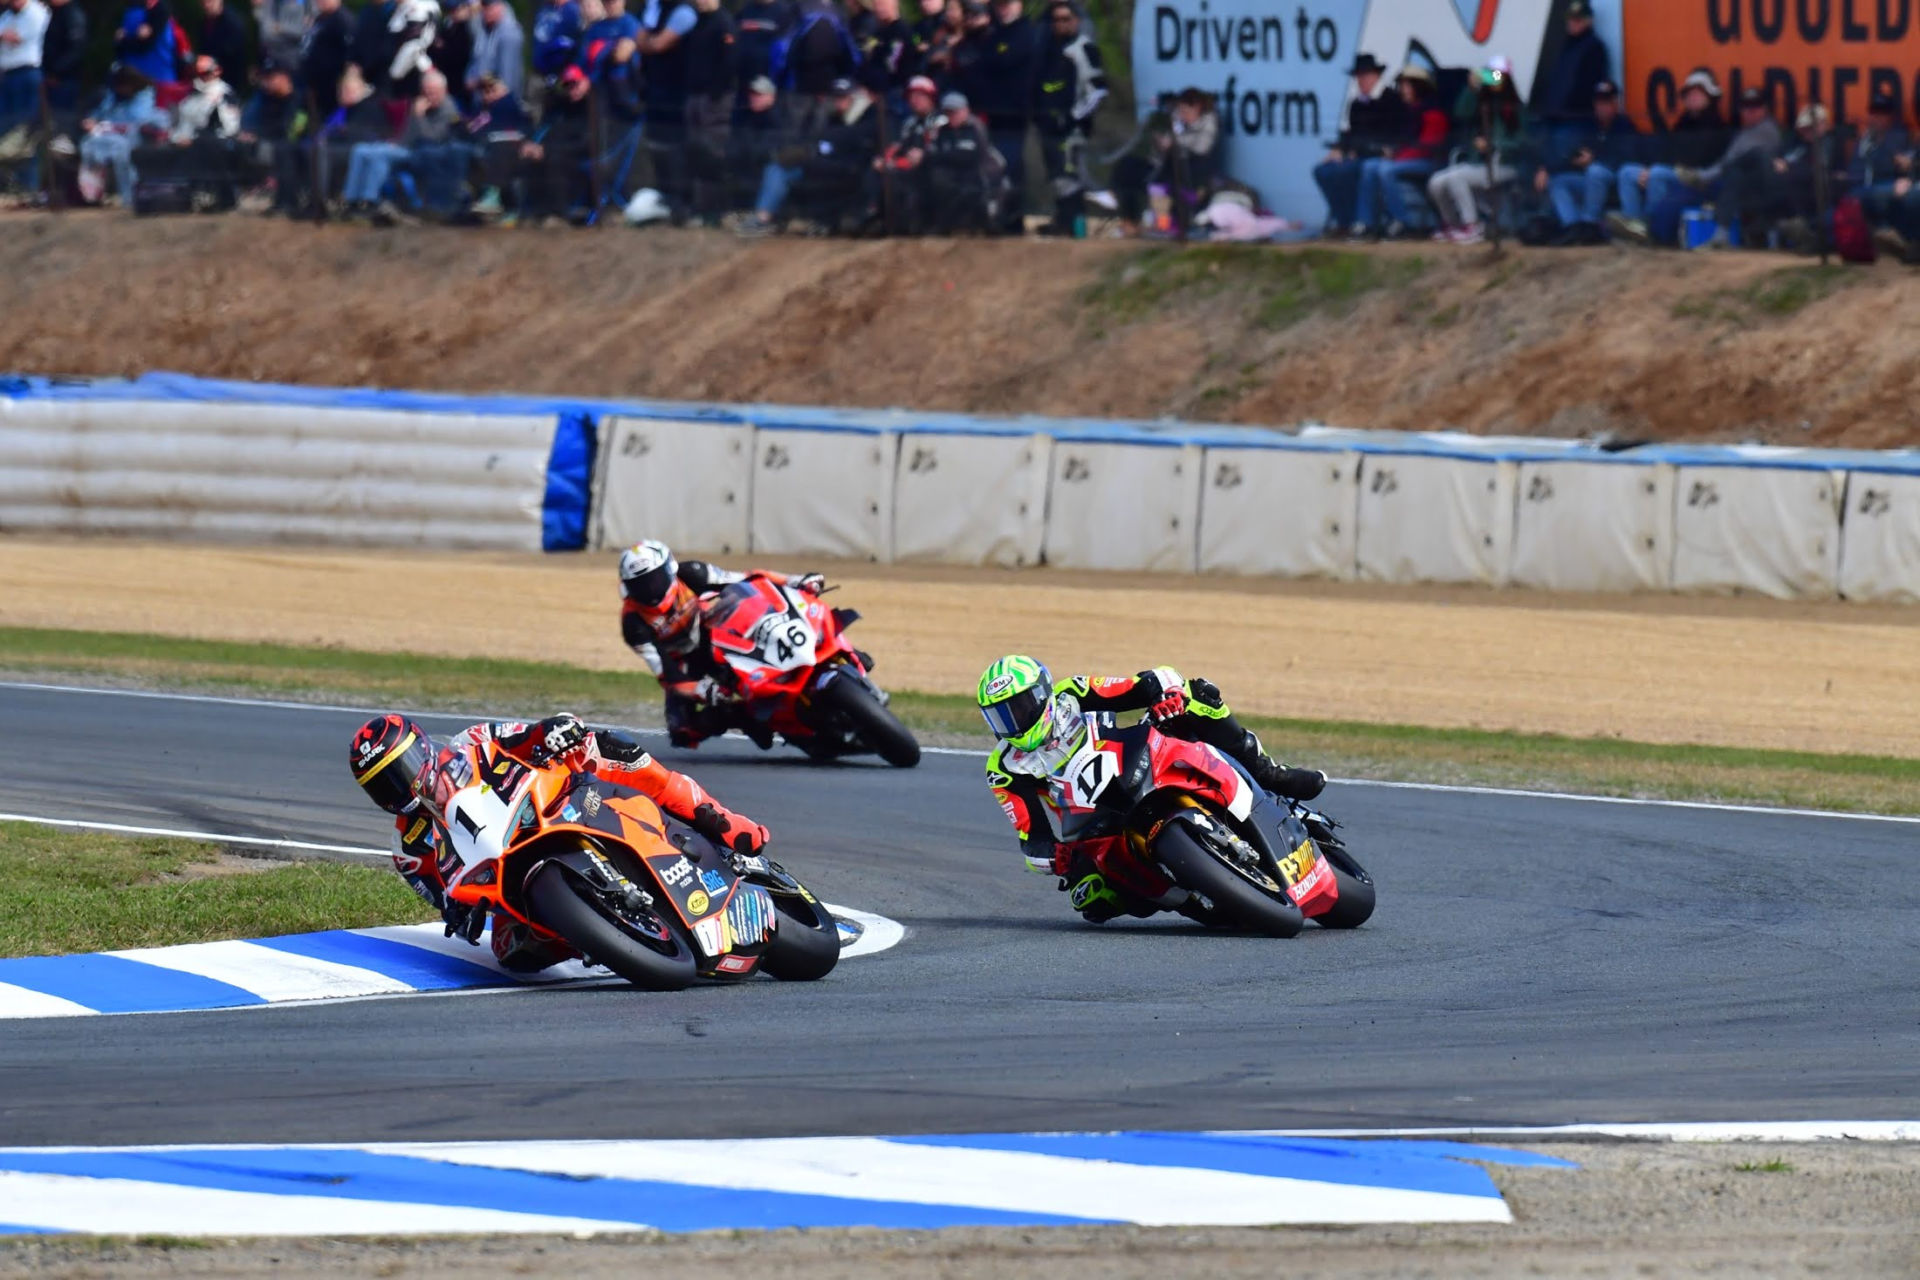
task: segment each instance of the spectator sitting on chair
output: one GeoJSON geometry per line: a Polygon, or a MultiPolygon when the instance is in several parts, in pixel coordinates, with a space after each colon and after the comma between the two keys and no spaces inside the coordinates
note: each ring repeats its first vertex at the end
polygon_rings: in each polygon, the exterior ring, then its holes
{"type": "Polygon", "coordinates": [[[561,74],[558,93],[547,102],[539,133],[520,147],[529,185],[528,214],[534,217],[561,216],[578,227],[592,221],[594,202],[590,172],[592,153],[590,124],[592,81],[580,67],[574,65],[561,74]]]}
{"type": "Polygon", "coordinates": [[[918,234],[922,226],[922,211],[925,201],[924,164],[934,123],[938,89],[933,79],[917,75],[906,84],[907,114],[896,137],[873,162],[877,189],[873,199],[887,216],[887,234],[918,234]]]}
{"type": "Polygon", "coordinates": [[[1123,234],[1129,238],[1139,236],[1149,203],[1149,188],[1172,146],[1174,93],[1162,93],[1149,113],[1114,159],[1109,181],[1123,234]]]}
{"type": "Polygon", "coordinates": [[[1171,177],[1181,200],[1189,202],[1193,211],[1205,208],[1221,179],[1219,152],[1222,130],[1213,95],[1194,87],[1187,87],[1177,96],[1172,114],[1173,144],[1168,154],[1169,173],[1163,169],[1163,174],[1171,177]]]}
{"type": "Polygon", "coordinates": [[[1495,187],[1511,184],[1517,175],[1526,141],[1526,117],[1507,58],[1495,56],[1486,68],[1476,71],[1455,109],[1455,117],[1475,128],[1472,157],[1436,172],[1428,182],[1428,193],[1443,223],[1433,238],[1466,244],[1477,243],[1485,237],[1479,201],[1483,193],[1491,196],[1495,187]]]}
{"type": "Polygon", "coordinates": [[[404,218],[398,207],[384,199],[383,192],[396,165],[414,165],[426,154],[431,165],[437,157],[422,148],[433,148],[449,142],[460,122],[459,113],[450,101],[445,77],[435,70],[422,75],[420,98],[414,100],[400,141],[361,142],[351,148],[345,185],[342,194],[349,217],[369,217],[389,225],[404,218]]]}
{"type": "Polygon", "coordinates": [[[331,197],[334,188],[333,173],[346,173],[350,165],[351,150],[360,144],[390,142],[393,137],[385,106],[369,85],[358,65],[348,64],[335,89],[338,105],[325,121],[316,138],[321,171],[322,197],[331,197]]]}
{"type": "Polygon", "coordinates": [[[211,57],[202,54],[196,59],[191,91],[175,108],[175,122],[169,138],[176,144],[184,146],[199,143],[212,143],[234,137],[239,131],[240,109],[218,63],[211,57]]]}
{"type": "Polygon", "coordinates": [[[730,209],[750,208],[761,175],[782,146],[784,129],[777,88],[770,76],[762,75],[751,80],[746,87],[745,109],[736,115],[728,140],[728,204],[730,209]]]}
{"type": "Polygon", "coordinates": [[[99,204],[105,193],[105,173],[111,168],[119,200],[130,205],[137,172],[131,156],[143,133],[164,131],[167,115],[156,106],[154,91],[137,69],[115,63],[109,73],[109,86],[90,115],[81,121],[80,169],[77,183],[84,203],[99,204]]]}
{"type": "Polygon", "coordinates": [[[1572,153],[1563,157],[1557,171],[1548,179],[1545,167],[1536,174],[1537,187],[1543,178],[1557,219],[1568,244],[1598,244],[1604,240],[1600,222],[1615,191],[1619,171],[1640,159],[1641,136],[1631,120],[1620,110],[1618,88],[1604,80],[1596,87],[1592,127],[1563,135],[1574,139],[1572,153]]]}
{"type": "Polygon", "coordinates": [[[273,175],[275,191],[267,214],[297,214],[308,183],[309,168],[299,141],[306,124],[306,115],[295,98],[290,72],[269,57],[263,61],[259,71],[257,91],[240,113],[239,139],[255,172],[273,175]]]}
{"type": "Polygon", "coordinates": [[[1407,135],[1403,99],[1386,91],[1383,77],[1387,68],[1370,53],[1360,53],[1347,71],[1354,81],[1354,94],[1348,106],[1346,124],[1334,146],[1312,173],[1330,210],[1324,233],[1332,237],[1368,231],[1370,224],[1362,221],[1357,211],[1364,161],[1384,156],[1407,135]]]}
{"type": "Polygon", "coordinates": [[[965,231],[992,232],[1003,217],[1001,203],[1010,197],[1003,158],[962,94],[950,92],[941,99],[941,113],[930,129],[926,159],[928,215],[932,230],[941,235],[965,231]]]}
{"type": "Polygon", "coordinates": [[[501,189],[509,186],[518,168],[520,145],[532,131],[532,121],[524,106],[498,77],[481,78],[475,88],[476,105],[463,122],[463,128],[470,144],[480,153],[485,187],[468,211],[477,218],[498,217],[505,212],[501,189]]]}
{"type": "Polygon", "coordinates": [[[833,114],[815,130],[808,130],[804,119],[799,122],[799,133],[777,149],[762,173],[753,216],[735,225],[735,232],[744,236],[765,234],[786,221],[788,196],[806,173],[806,167],[826,140],[826,135],[835,125],[843,123],[856,101],[871,102],[850,79],[842,79],[832,83],[829,94],[833,114]]]}
{"type": "MultiPolygon", "coordinates": [[[[1728,135],[1719,107],[1721,88],[1710,70],[1703,67],[1692,70],[1682,83],[1680,95],[1681,114],[1666,133],[1642,140],[1647,162],[1623,164],[1616,178],[1620,210],[1606,217],[1607,229],[1615,239],[1644,244],[1654,241],[1647,220],[1650,211],[1664,206],[1680,189],[1675,179],[1676,166],[1700,168],[1710,165],[1725,148],[1728,135]]],[[[1684,202],[1697,205],[1700,197],[1686,193],[1684,202]]]]}
{"type": "Polygon", "coordinates": [[[1400,74],[1396,85],[1409,131],[1402,142],[1386,155],[1362,161],[1356,204],[1354,238],[1402,238],[1414,218],[1407,204],[1403,184],[1407,180],[1425,181],[1441,164],[1451,126],[1447,113],[1434,102],[1435,82],[1432,73],[1424,67],[1410,63],[1400,74]],[[1377,224],[1383,211],[1387,221],[1383,231],[1377,224]]]}
{"type": "Polygon", "coordinates": [[[239,14],[226,6],[225,0],[201,0],[203,18],[195,45],[198,54],[213,58],[222,70],[222,74],[237,101],[245,93],[248,79],[246,70],[253,63],[250,51],[251,36],[247,23],[239,14]]]}
{"type": "Polygon", "coordinates": [[[1704,169],[1676,168],[1676,179],[1682,184],[1702,193],[1718,193],[1715,210],[1716,229],[1705,247],[1730,248],[1735,228],[1741,227],[1749,216],[1759,216],[1776,208],[1774,161],[1780,158],[1785,140],[1773,116],[1770,98],[1764,90],[1750,88],[1742,93],[1739,103],[1740,129],[1716,164],[1704,169]]]}
{"type": "MultiPolygon", "coordinates": [[[[1869,104],[1867,122],[1859,131],[1848,166],[1848,181],[1860,194],[1864,213],[1875,227],[1889,226],[1893,205],[1893,187],[1898,180],[1911,176],[1911,138],[1901,121],[1902,109],[1898,98],[1876,96],[1869,104]]],[[[1889,241],[1885,247],[1898,257],[1903,250],[1889,241]]]]}
{"type": "Polygon", "coordinates": [[[409,151],[408,166],[418,181],[420,201],[430,215],[448,217],[460,202],[467,172],[476,149],[468,142],[460,109],[451,99],[449,80],[436,70],[423,75],[420,97],[414,101],[402,139],[409,151]]]}
{"type": "Polygon", "coordinates": [[[1802,253],[1817,252],[1824,231],[1814,225],[1854,191],[1847,175],[1845,150],[1833,128],[1831,112],[1817,101],[1803,108],[1797,117],[1795,139],[1773,163],[1771,179],[1758,187],[1758,202],[1737,211],[1752,231],[1743,242],[1758,246],[1763,227],[1777,234],[1783,248],[1802,253]],[[1824,177],[1824,206],[1820,187],[1824,177]]]}

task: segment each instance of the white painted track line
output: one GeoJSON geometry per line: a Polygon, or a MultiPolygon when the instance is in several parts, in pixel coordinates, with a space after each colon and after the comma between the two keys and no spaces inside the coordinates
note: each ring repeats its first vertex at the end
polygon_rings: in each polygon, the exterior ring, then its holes
{"type": "MultiPolygon", "coordinates": [[[[1348,786],[1637,807],[1649,807],[1759,815],[1885,823],[1920,826],[1920,815],[1895,815],[1636,797],[1626,797],[1468,785],[1333,777],[1332,782],[1348,786]]],[[[125,689],[109,689],[41,683],[0,681],[0,687],[34,691],[139,698],[331,713],[376,714],[376,709],[317,703],[125,689]]],[[[470,722],[501,718],[481,713],[404,711],[419,718],[454,719],[470,722]]],[[[985,759],[985,750],[928,746],[922,753],[985,759]]],[[[359,852],[351,849],[280,842],[286,847],[341,852],[359,852]]],[[[662,729],[625,727],[631,732],[649,736],[665,736],[662,729]]],[[[230,838],[237,843],[271,844],[276,842],[230,838]]],[[[153,830],[142,834],[178,834],[153,830]]],[[[108,831],[115,828],[92,824],[108,831]]],[[[0,815],[2,821],[14,816],[0,815]]]]}
{"type": "Polygon", "coordinates": [[[1605,1137],[1680,1142],[1750,1142],[1861,1141],[1920,1141],[1920,1120],[1820,1121],[1588,1124],[1367,1129],[1258,1130],[1264,1136],[1310,1138],[1440,1138],[1470,1140],[1550,1140],[1554,1138],[1605,1137]]]}

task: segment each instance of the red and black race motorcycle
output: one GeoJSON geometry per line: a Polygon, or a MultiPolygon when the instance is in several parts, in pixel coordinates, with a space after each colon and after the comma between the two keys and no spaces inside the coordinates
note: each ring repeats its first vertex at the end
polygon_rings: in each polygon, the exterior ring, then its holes
{"type": "Polygon", "coordinates": [[[894,767],[913,767],[922,753],[915,737],[888,709],[888,696],[870,677],[866,656],[845,641],[844,630],[860,617],[856,610],[828,607],[818,597],[763,577],[750,577],[703,600],[702,607],[714,658],[732,674],[735,695],[743,702],[745,714],[816,759],[827,759],[872,752],[894,767]]]}
{"type": "Polygon", "coordinates": [[[1375,903],[1374,883],[1335,833],[1338,824],[1322,813],[1263,791],[1228,756],[1205,744],[1167,736],[1147,721],[1117,729],[1110,715],[1089,712],[1048,780],[1046,800],[1057,818],[1062,838],[1082,843],[1109,884],[1133,898],[1216,927],[1252,930],[1277,937],[1293,937],[1309,918],[1325,928],[1354,929],[1371,917],[1375,903]]]}

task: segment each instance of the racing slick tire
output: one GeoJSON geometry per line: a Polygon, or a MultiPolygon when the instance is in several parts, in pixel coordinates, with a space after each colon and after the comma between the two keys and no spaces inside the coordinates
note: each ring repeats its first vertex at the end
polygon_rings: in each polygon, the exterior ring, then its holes
{"type": "Polygon", "coordinates": [[[671,952],[656,949],[626,931],[574,878],[557,864],[549,864],[539,869],[525,887],[536,920],[562,937],[585,956],[638,987],[655,992],[688,988],[696,978],[697,960],[689,944],[669,920],[664,922],[673,947],[671,952]]]}
{"type": "Polygon", "coordinates": [[[1243,928],[1279,938],[1293,937],[1303,929],[1304,918],[1297,906],[1262,889],[1206,847],[1185,821],[1166,822],[1155,842],[1154,854],[1174,881],[1191,892],[1204,896],[1214,904],[1216,918],[1224,918],[1243,928]]]}
{"type": "Polygon", "coordinates": [[[1341,844],[1322,841],[1320,848],[1334,874],[1338,889],[1337,901],[1332,909],[1314,918],[1321,927],[1332,929],[1353,929],[1366,922],[1373,914],[1376,898],[1374,883],[1341,844]]]}
{"type": "Polygon", "coordinates": [[[837,965],[841,952],[839,929],[830,911],[821,903],[789,894],[772,895],[779,920],[770,945],[760,964],[760,969],[775,978],[787,981],[809,981],[824,977],[837,965]]]}
{"type": "Polygon", "coordinates": [[[897,768],[912,768],[920,762],[921,748],[913,735],[873,693],[865,684],[856,678],[840,677],[821,687],[815,697],[829,711],[837,712],[848,722],[857,738],[875,750],[886,763],[897,768]]]}

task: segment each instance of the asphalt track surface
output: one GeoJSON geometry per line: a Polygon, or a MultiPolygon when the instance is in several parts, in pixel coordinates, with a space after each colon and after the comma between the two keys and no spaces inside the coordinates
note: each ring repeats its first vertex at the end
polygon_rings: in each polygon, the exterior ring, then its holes
{"type": "MultiPolygon", "coordinates": [[[[756,982],[661,995],[614,988],[410,998],[239,1011],[0,1022],[0,1144],[747,1136],[1051,1129],[1314,1127],[1904,1117],[1920,1113],[1914,1064],[1920,1057],[1920,884],[1911,825],[1335,785],[1324,799],[1380,886],[1380,910],[1365,929],[1279,941],[1209,934],[1177,921],[1094,928],[1081,924],[1049,881],[1025,874],[974,757],[934,755],[910,773],[854,764],[826,767],[725,744],[664,757],[776,830],[777,852],[825,898],[891,915],[910,929],[902,945],[808,985],[756,982]]],[[[383,842],[382,818],[357,795],[344,764],[352,713],[0,688],[0,811],[364,845],[383,842]]]]}

